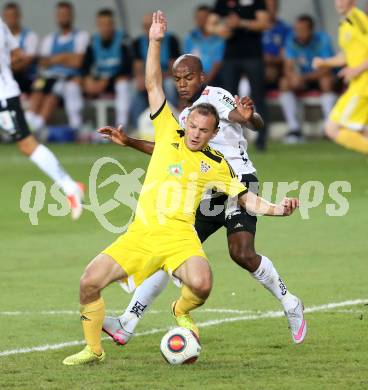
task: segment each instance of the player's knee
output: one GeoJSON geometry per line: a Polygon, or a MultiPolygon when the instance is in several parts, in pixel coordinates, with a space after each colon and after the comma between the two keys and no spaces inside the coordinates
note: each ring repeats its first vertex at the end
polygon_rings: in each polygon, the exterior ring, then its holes
{"type": "Polygon", "coordinates": [[[38,144],[36,140],[32,137],[28,137],[18,142],[17,143],[18,150],[23,154],[27,156],[30,156],[34,151],[37,148],[38,144]]]}
{"type": "Polygon", "coordinates": [[[201,298],[206,299],[210,294],[212,287],[212,279],[210,274],[206,274],[204,275],[197,275],[191,280],[191,284],[190,287],[194,294],[200,297],[201,298]]]}
{"type": "Polygon", "coordinates": [[[80,280],[80,292],[84,297],[88,297],[97,293],[101,290],[101,286],[97,278],[87,271],[82,276],[80,280]]]}
{"type": "Polygon", "coordinates": [[[234,261],[240,266],[248,270],[255,268],[253,266],[255,262],[257,262],[258,255],[256,253],[253,248],[250,247],[246,245],[231,245],[230,248],[230,255],[233,260],[234,261]]]}
{"type": "Polygon", "coordinates": [[[338,131],[338,126],[334,123],[328,121],[325,127],[325,135],[329,138],[333,140],[337,137],[338,131]]]}

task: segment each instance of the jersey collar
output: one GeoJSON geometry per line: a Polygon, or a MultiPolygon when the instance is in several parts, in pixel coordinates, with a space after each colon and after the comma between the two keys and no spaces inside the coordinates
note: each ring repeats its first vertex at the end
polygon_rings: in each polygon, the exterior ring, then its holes
{"type": "Polygon", "coordinates": [[[193,103],[197,100],[200,98],[198,97],[200,97],[207,86],[206,84],[202,84],[200,88],[197,93],[193,95],[193,96],[190,100],[191,103],[193,103]]]}

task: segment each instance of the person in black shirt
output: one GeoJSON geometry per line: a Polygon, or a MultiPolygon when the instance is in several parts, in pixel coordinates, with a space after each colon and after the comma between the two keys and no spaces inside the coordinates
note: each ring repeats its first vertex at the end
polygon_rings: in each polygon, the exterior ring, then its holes
{"type": "MultiPolygon", "coordinates": [[[[226,44],[225,55],[222,72],[224,88],[235,94],[237,93],[239,82],[242,75],[245,74],[249,80],[251,88],[251,94],[258,112],[266,119],[264,69],[262,43],[262,33],[269,28],[269,17],[264,0],[217,0],[214,9],[214,13],[220,16],[223,22],[217,32],[220,35],[226,38],[226,44]]],[[[266,147],[266,131],[259,133],[256,145],[261,151],[266,147]]]]}
{"type": "Polygon", "coordinates": [[[97,14],[97,32],[93,34],[90,45],[87,49],[84,59],[82,68],[82,72],[84,76],[83,83],[84,92],[91,97],[96,97],[104,93],[115,93],[116,97],[116,123],[126,126],[128,122],[130,103],[130,87],[129,82],[132,71],[132,62],[130,52],[127,46],[123,43],[126,37],[124,32],[115,29],[114,17],[113,12],[109,9],[102,9],[97,14]]]}

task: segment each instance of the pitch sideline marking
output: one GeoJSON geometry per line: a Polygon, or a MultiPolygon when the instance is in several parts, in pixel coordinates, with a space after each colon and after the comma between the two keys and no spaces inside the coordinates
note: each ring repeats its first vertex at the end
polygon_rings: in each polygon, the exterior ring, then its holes
{"type": "MultiPolygon", "coordinates": [[[[225,323],[252,320],[272,318],[276,318],[284,316],[283,311],[269,311],[263,313],[243,316],[212,320],[196,323],[200,327],[208,327],[225,323]]],[[[72,346],[82,345],[86,342],[83,340],[72,341],[55,344],[48,344],[39,346],[24,348],[2,351],[0,352],[0,356],[7,356],[25,353],[46,351],[49,350],[56,350],[72,346]]],[[[361,304],[368,304],[368,299],[357,299],[355,300],[351,300],[320,305],[310,307],[305,309],[305,313],[309,313],[322,311],[341,307],[350,306],[361,304]]],[[[167,331],[172,327],[166,327],[164,328],[154,328],[147,331],[136,333],[135,337],[150,335],[167,331]]],[[[104,340],[109,338],[103,338],[104,340]]]]}

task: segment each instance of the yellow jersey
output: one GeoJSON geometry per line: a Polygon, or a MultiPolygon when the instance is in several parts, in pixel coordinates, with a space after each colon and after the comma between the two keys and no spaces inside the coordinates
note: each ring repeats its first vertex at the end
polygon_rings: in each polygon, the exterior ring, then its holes
{"type": "MultiPolygon", "coordinates": [[[[348,67],[355,67],[360,65],[364,62],[368,60],[368,16],[361,10],[356,7],[354,7],[340,24],[339,31],[338,43],[345,55],[348,67]]],[[[355,78],[350,82],[350,88],[354,88],[357,94],[368,95],[368,71],[365,71],[355,78]]]]}
{"type": "Polygon", "coordinates": [[[232,197],[240,195],[248,191],[246,187],[238,181],[231,167],[221,153],[207,146],[201,151],[191,151],[184,142],[184,136],[185,132],[179,125],[165,100],[159,111],[151,117],[155,131],[155,148],[149,164],[145,180],[139,198],[134,222],[135,227],[143,225],[151,228],[161,225],[178,227],[189,224],[194,225],[196,211],[204,193],[211,189],[215,189],[232,197]]]}

